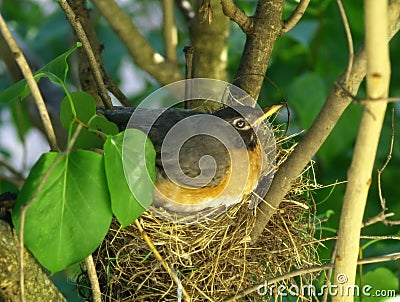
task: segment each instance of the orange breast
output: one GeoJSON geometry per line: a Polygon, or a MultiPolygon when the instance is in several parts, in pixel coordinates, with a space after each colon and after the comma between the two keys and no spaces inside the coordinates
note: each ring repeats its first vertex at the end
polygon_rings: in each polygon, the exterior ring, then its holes
{"type": "Polygon", "coordinates": [[[241,201],[242,197],[251,193],[256,186],[261,173],[262,161],[261,151],[258,145],[254,150],[250,151],[243,149],[230,150],[231,160],[231,168],[227,172],[223,180],[216,186],[211,187],[207,186],[199,188],[189,188],[176,184],[160,174],[157,175],[155,198],[154,202],[158,206],[178,211],[182,211],[185,205],[199,205],[205,203],[209,206],[217,206],[223,204],[229,204],[241,201]]]}

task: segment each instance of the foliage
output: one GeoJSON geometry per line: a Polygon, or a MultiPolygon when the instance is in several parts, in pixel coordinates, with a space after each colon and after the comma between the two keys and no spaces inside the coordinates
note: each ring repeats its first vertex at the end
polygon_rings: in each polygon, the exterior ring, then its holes
{"type": "MultiPolygon", "coordinates": [[[[47,77],[64,88],[66,95],[61,105],[60,117],[62,124],[69,132],[69,144],[81,149],[76,151],[70,146],[64,153],[51,152],[43,154],[32,168],[22,188],[13,211],[13,222],[18,232],[23,228],[25,238],[24,242],[40,262],[44,266],[53,273],[64,269],[75,263],[82,261],[99,246],[107,232],[114,214],[122,226],[127,226],[141,214],[146,208],[132,195],[123,175],[122,160],[122,144],[125,132],[119,133],[115,124],[96,114],[95,102],[92,96],[84,92],[69,92],[65,83],[68,69],[67,58],[80,45],[78,44],[39,70],[34,78],[47,77]],[[104,143],[104,156],[84,149],[95,148],[103,148],[104,143]]],[[[142,160],[132,151],[133,163],[136,167],[131,177],[142,178],[142,174],[150,173],[154,182],[155,168],[155,152],[150,140],[140,131],[128,128],[130,143],[138,148],[145,144],[147,152],[142,160]],[[148,162],[147,166],[141,163],[148,162]]],[[[24,79],[0,93],[0,100],[24,99],[29,93],[29,89],[24,79]]],[[[148,186],[138,186],[134,193],[141,200],[146,200],[149,207],[152,200],[152,188],[148,186]]]]}

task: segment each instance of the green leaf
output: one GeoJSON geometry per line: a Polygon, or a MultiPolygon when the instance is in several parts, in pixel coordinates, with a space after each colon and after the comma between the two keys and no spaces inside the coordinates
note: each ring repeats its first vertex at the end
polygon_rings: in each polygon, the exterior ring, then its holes
{"type": "Polygon", "coordinates": [[[143,132],[135,129],[128,129],[117,135],[108,137],[104,145],[104,155],[106,174],[109,189],[111,198],[111,205],[113,213],[124,228],[140,216],[153,202],[154,183],[156,173],[155,168],[155,151],[151,142],[143,132]],[[128,172],[125,168],[122,153],[127,152],[129,156],[125,156],[124,160],[128,161],[128,172]],[[129,186],[125,175],[129,175],[132,186],[129,186]]]}
{"type": "Polygon", "coordinates": [[[19,232],[21,213],[21,207],[32,200],[26,214],[24,232],[24,242],[41,264],[53,273],[62,270],[71,265],[83,260],[97,248],[108,231],[112,216],[109,203],[109,196],[106,186],[103,157],[95,152],[80,150],[69,154],[48,153],[43,154],[33,167],[19,195],[13,211],[13,222],[19,232]]]}
{"type": "MultiPolygon", "coordinates": [[[[92,117],[96,115],[96,108],[94,98],[89,94],[85,92],[80,91],[78,92],[74,92],[64,97],[61,103],[60,115],[60,119],[62,124],[65,129],[70,130],[70,126],[72,122],[72,127],[71,131],[73,132],[77,129],[77,124],[74,118],[74,116],[88,127],[88,124],[92,118],[92,117]]],[[[91,131],[87,128],[82,128],[78,137],[75,143],[75,147],[80,148],[102,148],[104,142],[101,137],[97,134],[91,131]]]]}
{"type": "Polygon", "coordinates": [[[89,123],[89,127],[91,130],[100,132],[106,134],[111,135],[115,135],[119,133],[118,127],[113,123],[109,121],[103,116],[96,115],[91,118],[91,119],[89,123]]]}
{"type": "Polygon", "coordinates": [[[105,140],[101,137],[107,135],[114,135],[118,133],[118,127],[113,123],[107,120],[105,117],[96,115],[96,108],[93,96],[85,92],[80,91],[78,92],[74,92],[64,97],[61,104],[60,117],[61,122],[64,128],[68,130],[72,122],[72,127],[71,131],[75,131],[77,127],[77,119],[85,125],[82,129],[76,142],[74,147],[83,148],[102,148],[104,141],[105,140]]]}
{"type": "Polygon", "coordinates": [[[89,121],[96,113],[95,99],[91,95],[85,92],[79,91],[65,96],[61,102],[60,113],[60,117],[61,123],[66,130],[70,131],[70,137],[77,127],[77,123],[74,117],[85,125],[81,130],[74,146],[77,148],[87,149],[92,148],[102,148],[104,142],[100,136],[93,132],[89,131],[88,126],[89,121]]]}
{"type": "MultiPolygon", "coordinates": [[[[61,55],[51,61],[33,75],[37,82],[41,77],[47,77],[55,83],[65,86],[65,82],[69,67],[67,62],[67,58],[79,47],[81,46],[81,42],[77,42],[73,47],[61,55]]],[[[30,91],[29,87],[25,79],[23,79],[10,87],[0,92],[0,103],[10,102],[17,98],[21,98],[22,99],[29,95],[30,91]]]]}
{"type": "Polygon", "coordinates": [[[68,96],[65,96],[61,102],[60,117],[61,122],[64,128],[68,130],[71,122],[74,121],[74,116],[82,122],[88,124],[90,120],[96,113],[96,107],[94,98],[89,94],[85,92],[81,91],[73,92],[68,96]]]}

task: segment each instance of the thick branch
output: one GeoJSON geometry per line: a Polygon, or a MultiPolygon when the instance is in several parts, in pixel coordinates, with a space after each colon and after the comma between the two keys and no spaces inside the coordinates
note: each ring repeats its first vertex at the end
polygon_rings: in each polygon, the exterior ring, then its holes
{"type": "Polygon", "coordinates": [[[246,15],[244,11],[240,10],[232,0],[221,0],[221,3],[224,14],[237,24],[242,29],[244,33],[249,34],[250,34],[253,26],[253,19],[246,15]]]}
{"type": "MultiPolygon", "coordinates": [[[[220,0],[210,0],[209,7],[204,2],[202,8],[203,14],[199,12],[200,7],[196,7],[196,16],[191,22],[189,29],[191,42],[191,46],[194,48],[192,72],[192,78],[210,78],[227,81],[227,44],[229,35],[230,21],[224,14],[221,7],[220,0]],[[210,23],[203,19],[208,17],[212,19],[210,23]]],[[[214,111],[219,108],[215,105],[221,105],[216,102],[194,101],[188,102],[189,108],[196,108],[205,111],[214,111]]]]}
{"type": "MultiPolygon", "coordinates": [[[[295,180],[315,154],[329,135],[347,106],[351,103],[352,99],[337,84],[332,88],[324,106],[311,127],[300,142],[294,151],[282,165],[277,172],[265,199],[270,204],[262,203],[258,208],[255,226],[251,234],[252,242],[255,242],[264,229],[274,212],[273,208],[278,208],[281,202],[295,180]]],[[[366,73],[366,58],[364,49],[362,48],[355,57],[354,63],[347,81],[345,81],[346,73],[339,78],[338,83],[352,94],[356,94],[358,88],[366,73]]],[[[391,1],[389,11],[390,38],[399,30],[400,24],[398,21],[400,13],[400,0],[391,1]]]]}
{"type": "MultiPolygon", "coordinates": [[[[7,301],[20,301],[19,294],[19,246],[18,239],[9,225],[4,221],[0,219],[0,299],[7,301]]],[[[28,301],[60,301],[65,302],[66,300],[43,271],[33,256],[25,249],[24,254],[25,300],[28,301]]]]}
{"type": "Polygon", "coordinates": [[[113,0],[93,0],[92,2],[97,8],[126,46],[132,57],[138,66],[155,78],[162,85],[184,79],[177,65],[168,61],[160,54],[154,50],[132,22],[132,21],[128,14],[122,10],[120,6],[113,0]]]}
{"type": "MultiPolygon", "coordinates": [[[[371,182],[371,177],[381,131],[388,102],[376,102],[372,100],[365,105],[355,146],[352,162],[348,171],[348,181],[341,214],[338,236],[338,248],[335,260],[335,285],[339,282],[338,275],[345,275],[347,280],[346,285],[355,285],[357,262],[359,249],[360,231],[362,227],[362,220],[371,182]]],[[[388,24],[387,20],[388,10],[388,1],[364,0],[365,28],[365,40],[367,60],[367,96],[371,99],[387,98],[390,80],[390,65],[388,41],[388,24]]],[[[333,297],[332,302],[345,301],[353,301],[353,295],[339,295],[333,297]]]]}
{"type": "MultiPolygon", "coordinates": [[[[198,12],[189,27],[191,43],[194,48],[193,67],[193,77],[203,77],[223,80],[227,80],[227,45],[229,33],[229,28],[230,24],[229,20],[222,11],[221,5],[219,0],[211,0],[209,12],[207,12],[213,16],[210,23],[203,20],[204,18],[203,14],[199,13],[198,12]]],[[[196,8],[197,13],[199,8],[196,8]]]]}
{"type": "Polygon", "coordinates": [[[282,14],[285,1],[281,0],[272,1],[260,0],[257,6],[256,11],[253,17],[253,27],[252,31],[248,33],[244,50],[237,74],[233,83],[244,90],[255,99],[257,100],[263,83],[264,78],[270,59],[275,41],[280,34],[282,29],[282,14]]]}

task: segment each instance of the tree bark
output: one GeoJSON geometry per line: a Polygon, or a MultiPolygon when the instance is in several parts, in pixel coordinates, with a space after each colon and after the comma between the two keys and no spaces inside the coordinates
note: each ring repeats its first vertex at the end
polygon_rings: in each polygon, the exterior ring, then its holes
{"type": "MultiPolygon", "coordinates": [[[[230,20],[224,14],[219,0],[209,0],[210,7],[200,7],[200,2],[204,5],[208,1],[196,1],[197,3],[195,16],[191,21],[189,28],[191,42],[191,46],[194,48],[192,72],[192,78],[209,78],[227,81],[228,40],[229,34],[230,20]]],[[[188,107],[203,111],[215,111],[221,107],[220,103],[210,102],[204,102],[204,100],[194,100],[187,103],[188,107]]]]}
{"type": "MultiPolygon", "coordinates": [[[[334,281],[336,286],[354,286],[355,282],[360,240],[360,233],[364,211],[366,205],[376,153],[388,101],[381,101],[388,97],[390,78],[390,65],[388,41],[388,1],[364,0],[365,29],[365,40],[367,60],[367,100],[361,121],[351,165],[348,171],[348,181],[345,193],[338,234],[337,249],[335,260],[335,276],[334,281]]],[[[354,298],[354,292],[347,292],[342,295],[337,295],[332,298],[332,302],[351,302],[354,298]]]]}
{"type": "MultiPolygon", "coordinates": [[[[19,241],[12,228],[4,221],[0,219],[0,299],[2,299],[6,302],[20,302],[20,276],[19,271],[20,267],[19,254],[19,241]]],[[[42,302],[53,301],[59,301],[66,302],[66,300],[43,271],[40,265],[28,250],[24,250],[24,265],[25,293],[24,297],[25,301],[35,301],[42,302]]]]}
{"type": "Polygon", "coordinates": [[[260,93],[275,42],[282,31],[283,26],[282,15],[285,0],[259,0],[253,19],[253,26],[250,32],[248,33],[244,50],[237,74],[233,83],[244,90],[256,100],[257,100],[260,93]]]}

